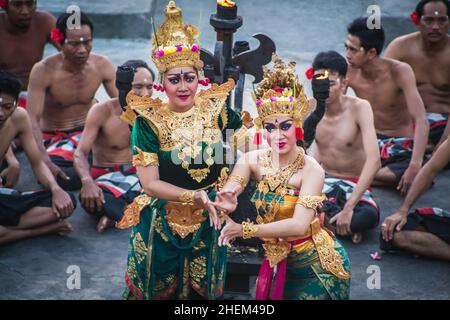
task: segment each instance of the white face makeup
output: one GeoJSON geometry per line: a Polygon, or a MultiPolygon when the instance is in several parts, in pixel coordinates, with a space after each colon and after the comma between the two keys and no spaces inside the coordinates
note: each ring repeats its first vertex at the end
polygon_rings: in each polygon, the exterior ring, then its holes
{"type": "Polygon", "coordinates": [[[434,15],[438,16],[440,14],[438,13],[440,12],[436,11],[435,10],[434,15]]]}

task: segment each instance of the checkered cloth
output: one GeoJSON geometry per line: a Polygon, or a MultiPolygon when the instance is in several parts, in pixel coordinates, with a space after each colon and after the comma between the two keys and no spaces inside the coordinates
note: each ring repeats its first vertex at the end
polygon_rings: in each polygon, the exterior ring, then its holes
{"type": "Polygon", "coordinates": [[[50,157],[53,156],[60,157],[67,161],[73,161],[73,156],[81,137],[81,135],[83,128],[78,128],[68,131],[64,131],[54,130],[50,132],[44,132],[43,134],[44,144],[50,157]]]}
{"type": "Polygon", "coordinates": [[[141,192],[141,186],[138,178],[136,174],[136,169],[130,163],[129,165],[125,165],[103,168],[105,167],[92,167],[90,172],[95,181],[98,186],[103,187],[110,191],[116,198],[118,198],[130,192],[141,192]]]}
{"type": "Polygon", "coordinates": [[[402,138],[392,137],[386,137],[379,135],[378,139],[378,143],[380,151],[381,159],[386,160],[394,158],[411,157],[412,153],[413,143],[413,138],[406,138],[400,137],[402,138]]]}
{"type": "MultiPolygon", "coordinates": [[[[326,177],[324,183],[323,192],[327,195],[331,194],[331,193],[335,194],[336,189],[341,189],[345,194],[346,202],[350,197],[357,184],[358,180],[354,178],[349,178],[345,179],[330,177],[326,177]]],[[[366,189],[360,200],[360,201],[367,202],[378,210],[380,209],[374,200],[373,195],[370,189],[366,189]]],[[[335,202],[333,198],[328,198],[327,201],[335,202]]]]}

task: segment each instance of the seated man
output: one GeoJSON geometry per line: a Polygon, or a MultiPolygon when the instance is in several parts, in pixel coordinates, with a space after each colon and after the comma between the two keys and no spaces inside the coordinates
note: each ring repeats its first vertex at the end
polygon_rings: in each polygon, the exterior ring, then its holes
{"type": "Polygon", "coordinates": [[[422,165],[429,129],[424,106],[417,88],[413,71],[408,64],[394,60],[380,57],[385,38],[383,28],[370,30],[367,26],[367,18],[358,18],[349,25],[346,43],[347,60],[349,64],[348,81],[358,97],[368,100],[373,110],[375,127],[378,134],[378,139],[382,163],[382,167],[377,173],[374,180],[375,184],[395,186],[404,195],[422,165]]]}
{"type": "MultiPolygon", "coordinates": [[[[373,198],[370,188],[371,183],[376,173],[380,168],[379,153],[376,134],[373,122],[373,114],[369,103],[365,100],[345,95],[347,84],[345,79],[347,71],[347,64],[345,58],[333,51],[319,53],[312,64],[315,76],[329,73],[329,96],[325,103],[323,116],[317,126],[314,143],[312,147],[313,156],[322,166],[326,173],[324,192],[328,198],[323,207],[331,225],[335,225],[337,234],[344,236],[351,235],[354,243],[362,241],[362,232],[377,226],[379,219],[379,209],[373,198]]],[[[313,86],[314,95],[317,96],[317,87],[313,86]]]]}
{"type": "MultiPolygon", "coordinates": [[[[5,0],[5,12],[0,12],[0,38],[3,44],[0,53],[0,70],[12,72],[16,75],[23,85],[22,90],[26,91],[28,86],[29,77],[32,67],[43,58],[44,49],[46,44],[51,42],[57,49],[60,45],[50,38],[50,34],[56,23],[56,18],[48,12],[36,10],[36,0],[5,0]]],[[[26,92],[22,92],[20,96],[19,106],[25,107],[26,92]]]]}
{"type": "Polygon", "coordinates": [[[450,212],[439,208],[418,208],[414,211],[408,214],[415,202],[431,185],[434,179],[441,170],[450,162],[450,136],[441,145],[428,162],[419,172],[415,178],[405,199],[398,211],[385,219],[382,225],[381,243],[380,248],[384,250],[395,249],[405,250],[415,254],[450,261],[450,212]]]}
{"type": "Polygon", "coordinates": [[[31,122],[27,113],[23,108],[17,108],[17,102],[21,88],[21,83],[15,76],[7,72],[0,72],[0,137],[0,162],[4,157],[13,138],[19,138],[33,170],[36,176],[46,190],[31,192],[20,192],[13,189],[3,188],[0,178],[0,245],[22,239],[50,233],[66,234],[72,231],[70,224],[64,220],[71,215],[75,207],[75,198],[65,192],[59,187],[49,169],[45,164],[40,154],[32,134],[31,122]]]}
{"type": "Polygon", "coordinates": [[[33,125],[33,133],[46,163],[61,186],[67,190],[75,190],[80,188],[81,184],[73,167],[73,154],[76,148],[83,129],[87,113],[95,102],[95,94],[102,82],[110,97],[117,97],[118,93],[115,87],[115,69],[112,63],[106,57],[91,53],[93,37],[93,25],[87,16],[81,12],[81,27],[73,29],[68,29],[67,24],[70,14],[64,14],[59,17],[57,23],[57,31],[53,32],[53,37],[62,45],[62,51],[45,59],[34,66],[30,76],[28,109],[33,125]]]}
{"type": "Polygon", "coordinates": [[[450,134],[450,126],[448,120],[448,116],[450,112],[450,36],[448,33],[450,26],[449,20],[450,14],[450,1],[446,0],[423,0],[418,3],[415,11],[420,18],[418,25],[419,32],[408,34],[395,39],[388,46],[385,53],[385,57],[399,60],[408,63],[412,68],[416,77],[417,87],[424,103],[427,112],[427,116],[430,126],[429,142],[436,147],[440,145],[450,134]]]}
{"type": "MultiPolygon", "coordinates": [[[[87,212],[101,217],[97,227],[98,232],[103,232],[106,228],[114,226],[116,222],[122,219],[125,206],[133,201],[135,197],[139,194],[141,189],[135,168],[132,164],[131,145],[130,147],[131,132],[128,124],[120,119],[122,111],[119,99],[115,98],[108,101],[96,104],[89,111],[84,129],[74,157],[74,166],[81,180],[82,184],[80,195],[80,200],[83,207],[87,212]],[[88,155],[92,149],[93,155],[93,166],[89,171],[88,155]]],[[[132,83],[132,89],[138,96],[151,96],[154,74],[145,62],[140,60],[129,60],[123,66],[132,68],[134,72],[134,79],[132,83]]]]}

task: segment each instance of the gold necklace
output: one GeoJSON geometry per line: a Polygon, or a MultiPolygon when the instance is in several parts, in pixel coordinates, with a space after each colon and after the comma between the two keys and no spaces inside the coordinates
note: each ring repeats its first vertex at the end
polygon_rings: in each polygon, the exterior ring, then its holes
{"type": "Polygon", "coordinates": [[[271,191],[275,191],[282,183],[287,183],[289,179],[293,174],[304,166],[304,151],[302,148],[298,148],[298,153],[294,161],[287,166],[283,168],[275,168],[272,161],[272,151],[273,150],[269,149],[264,156],[263,170],[262,174],[264,179],[268,184],[271,191]]]}
{"type": "Polygon", "coordinates": [[[264,156],[263,171],[263,180],[258,183],[259,198],[255,203],[258,214],[256,221],[260,224],[263,223],[269,223],[273,221],[279,209],[281,201],[287,193],[287,189],[285,185],[295,172],[304,167],[304,150],[299,147],[296,159],[290,164],[283,168],[274,168],[272,160],[272,151],[270,148],[264,156]],[[270,191],[275,192],[275,196],[268,206],[265,199],[267,194],[270,191]],[[260,208],[264,213],[264,219],[260,213],[260,208]]]}
{"type": "Polygon", "coordinates": [[[172,131],[171,135],[173,139],[179,147],[179,151],[177,155],[183,169],[187,170],[192,179],[196,180],[199,183],[207,177],[210,171],[210,167],[215,163],[212,157],[213,151],[211,145],[216,139],[211,138],[210,129],[206,129],[204,128],[210,126],[210,122],[205,116],[201,114],[199,107],[195,105],[189,110],[182,113],[177,113],[172,111],[167,107],[167,117],[166,122],[168,126],[172,131]],[[206,157],[205,162],[208,167],[201,169],[191,169],[190,164],[202,151],[202,142],[206,143],[206,157]]]}

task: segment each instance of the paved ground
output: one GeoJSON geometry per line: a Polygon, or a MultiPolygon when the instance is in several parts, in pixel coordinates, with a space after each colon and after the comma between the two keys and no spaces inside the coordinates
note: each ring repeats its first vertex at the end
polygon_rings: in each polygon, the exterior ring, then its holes
{"type": "MultiPolygon", "coordinates": [[[[75,230],[69,237],[49,236],[25,241],[0,248],[0,299],[120,299],[124,284],[123,280],[129,235],[128,231],[110,230],[101,236],[95,231],[96,221],[78,208],[70,219],[75,230]],[[79,266],[81,273],[81,289],[69,290],[66,284],[70,274],[66,272],[70,266],[79,266]]],[[[403,23],[413,7],[402,2],[394,6],[387,1],[347,1],[315,0],[313,8],[308,1],[283,0],[274,2],[264,1],[264,11],[254,9],[260,7],[261,0],[248,0],[241,3],[240,14],[244,16],[244,25],[236,35],[237,40],[248,39],[253,33],[262,31],[275,38],[280,57],[299,61],[298,70],[304,80],[304,72],[310,65],[315,53],[320,50],[335,49],[342,52],[341,44],[345,36],[345,26],[352,18],[365,13],[368,4],[381,3],[383,13],[387,18],[396,16],[406,29],[410,26],[403,23]]],[[[373,261],[369,254],[378,248],[378,228],[369,233],[362,244],[354,245],[347,241],[343,242],[350,256],[352,267],[351,299],[450,299],[450,285],[449,264],[398,253],[384,255],[380,261],[373,261]],[[381,274],[381,288],[371,290],[367,288],[368,268],[373,265],[378,266],[381,274]]],[[[150,45],[147,39],[95,39],[94,51],[108,55],[117,66],[128,59],[139,58],[149,61],[150,45]]],[[[196,24],[200,21],[203,46],[212,49],[215,35],[208,25],[209,15],[214,9],[214,1],[178,0],[178,4],[184,8],[189,21],[196,24]]],[[[450,170],[438,176],[435,184],[417,204],[421,206],[437,206],[449,208],[448,191],[450,184],[450,170]]],[[[374,192],[381,207],[383,218],[400,206],[401,197],[392,190],[375,188],[374,192]]],[[[22,171],[19,187],[23,190],[32,190],[36,185],[25,157],[21,154],[22,171]]],[[[243,105],[254,114],[254,110],[247,93],[243,105]]],[[[156,12],[160,12],[164,1],[156,0],[156,12]]],[[[107,98],[102,88],[97,95],[99,101],[107,98]]],[[[388,31],[390,35],[400,33],[398,29],[388,31]]],[[[41,7],[52,1],[41,0],[41,7]]],[[[45,55],[54,53],[49,47],[45,55]]],[[[160,14],[155,20],[161,21],[160,14]]],[[[117,1],[108,1],[112,5],[117,1]]],[[[248,83],[247,91],[251,89],[248,83]]]]}

